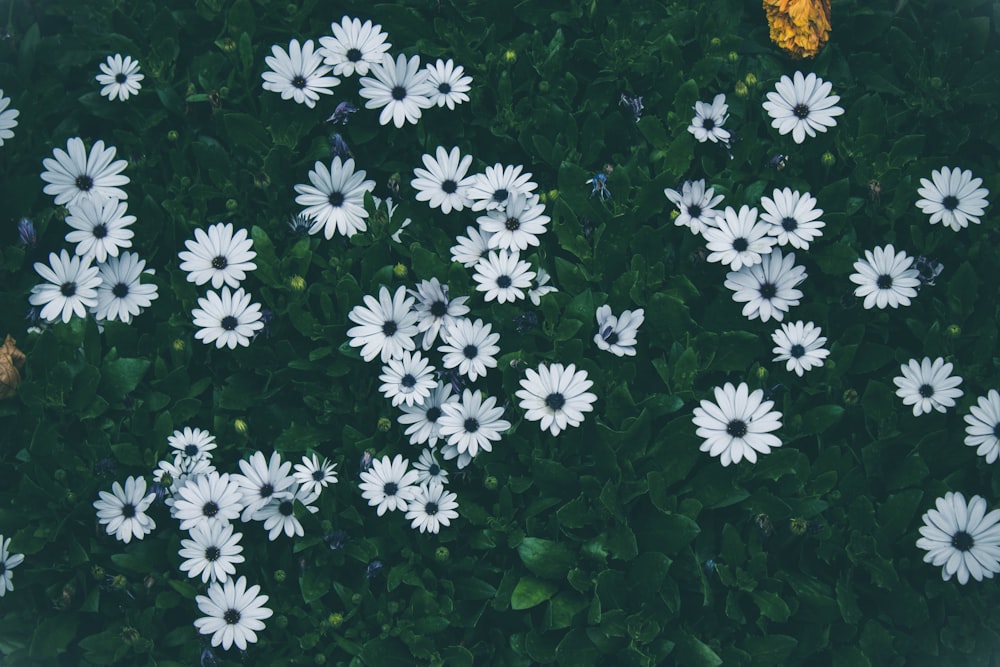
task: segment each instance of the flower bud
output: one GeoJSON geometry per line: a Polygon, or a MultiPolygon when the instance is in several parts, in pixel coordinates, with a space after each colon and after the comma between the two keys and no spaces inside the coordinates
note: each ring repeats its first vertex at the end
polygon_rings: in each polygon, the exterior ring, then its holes
{"type": "Polygon", "coordinates": [[[821,162],[823,166],[829,168],[836,164],[836,158],[831,152],[827,151],[822,154],[821,158],[821,162]]]}
{"type": "Polygon", "coordinates": [[[736,96],[742,98],[746,98],[749,94],[748,88],[743,81],[737,81],[734,87],[734,92],[736,96]]]}
{"type": "Polygon", "coordinates": [[[435,554],[435,558],[438,562],[443,563],[447,562],[450,557],[450,552],[448,548],[444,546],[441,546],[436,549],[435,554]]]}
{"type": "Polygon", "coordinates": [[[494,476],[487,476],[484,481],[484,487],[488,490],[492,491],[498,489],[498,479],[494,476]]]}
{"type": "Polygon", "coordinates": [[[760,380],[764,380],[768,376],[768,372],[767,367],[759,366],[756,371],[757,378],[760,380]]]}
{"type": "Polygon", "coordinates": [[[550,89],[550,83],[546,80],[541,80],[538,85],[538,90],[543,93],[547,93],[550,89]]]}
{"type": "Polygon", "coordinates": [[[947,331],[948,336],[953,337],[951,338],[956,338],[961,335],[962,331],[960,326],[956,324],[952,324],[948,326],[947,331]]]}
{"type": "Polygon", "coordinates": [[[120,636],[124,644],[131,646],[140,638],[140,634],[138,630],[131,626],[124,626],[121,630],[120,636]]]}
{"type": "Polygon", "coordinates": [[[179,338],[174,340],[172,343],[172,347],[174,351],[180,352],[185,349],[185,341],[179,338]]]}
{"type": "Polygon", "coordinates": [[[329,625],[333,628],[337,628],[341,626],[344,622],[344,618],[342,614],[338,613],[333,613],[328,616],[327,621],[329,625]]]}
{"type": "Polygon", "coordinates": [[[239,205],[236,199],[231,198],[226,201],[225,207],[226,206],[227,211],[231,212],[236,211],[239,205]]]}
{"type": "Polygon", "coordinates": [[[734,51],[730,51],[727,56],[729,62],[736,64],[739,60],[739,54],[734,51]]]}
{"type": "Polygon", "coordinates": [[[408,268],[404,264],[400,263],[396,263],[393,268],[393,273],[395,277],[399,279],[403,279],[407,277],[408,273],[408,268]]]}
{"type": "Polygon", "coordinates": [[[293,275],[289,280],[289,285],[291,289],[295,291],[300,292],[304,290],[306,286],[306,281],[302,276],[298,275],[293,275]]]}
{"type": "Polygon", "coordinates": [[[516,51],[512,49],[507,49],[503,55],[504,60],[508,63],[514,63],[517,59],[517,55],[516,51]]]}
{"type": "Polygon", "coordinates": [[[757,85],[758,81],[757,77],[751,72],[747,73],[744,79],[745,82],[748,87],[753,87],[757,85]]]}
{"type": "Polygon", "coordinates": [[[279,583],[283,583],[287,579],[287,575],[284,570],[278,569],[273,574],[275,581],[279,583]]]}
{"type": "Polygon", "coordinates": [[[710,41],[710,46],[714,48],[718,48],[721,44],[722,43],[720,38],[718,37],[713,37],[710,41]]]}
{"type": "Polygon", "coordinates": [[[854,388],[849,388],[843,392],[843,400],[846,405],[855,405],[858,403],[859,397],[858,393],[854,388]]]}
{"type": "Polygon", "coordinates": [[[377,431],[384,433],[388,432],[391,428],[392,424],[391,420],[385,417],[380,417],[377,423],[377,431]]]}
{"type": "Polygon", "coordinates": [[[54,477],[56,481],[61,482],[65,480],[67,474],[65,470],[60,468],[54,471],[54,477]]]}
{"type": "Polygon", "coordinates": [[[169,130],[167,133],[167,137],[168,141],[174,142],[178,141],[179,137],[179,132],[176,130],[169,130]]]}
{"type": "Polygon", "coordinates": [[[806,532],[808,524],[805,519],[800,517],[790,519],[790,528],[792,533],[796,535],[802,535],[806,532]]]}
{"type": "Polygon", "coordinates": [[[231,53],[236,50],[237,46],[235,41],[231,37],[226,37],[221,40],[220,48],[225,52],[231,53]]]}
{"type": "Polygon", "coordinates": [[[547,193],[550,201],[554,201],[558,199],[559,195],[559,190],[557,189],[552,189],[547,193]]]}
{"type": "Polygon", "coordinates": [[[326,654],[319,653],[315,655],[313,660],[315,665],[322,665],[326,664],[327,660],[326,654]]]}
{"type": "Polygon", "coordinates": [[[236,418],[233,422],[233,426],[237,433],[243,435],[247,434],[248,430],[248,424],[244,419],[240,418],[236,418]]]}

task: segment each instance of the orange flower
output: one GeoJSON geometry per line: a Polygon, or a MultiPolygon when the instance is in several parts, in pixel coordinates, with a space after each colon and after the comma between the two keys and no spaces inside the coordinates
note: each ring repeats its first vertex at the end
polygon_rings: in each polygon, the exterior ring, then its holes
{"type": "Polygon", "coordinates": [[[0,351],[0,400],[14,396],[21,380],[19,370],[24,364],[25,356],[15,345],[16,341],[8,334],[0,351]]]}
{"type": "Polygon", "coordinates": [[[830,0],[762,0],[770,30],[770,38],[775,44],[787,53],[796,58],[810,58],[815,56],[828,40],[830,29],[830,0]]]}

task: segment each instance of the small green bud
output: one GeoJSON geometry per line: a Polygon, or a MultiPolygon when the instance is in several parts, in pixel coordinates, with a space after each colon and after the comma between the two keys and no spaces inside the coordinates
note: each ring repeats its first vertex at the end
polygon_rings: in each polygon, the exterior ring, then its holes
{"type": "Polygon", "coordinates": [[[747,86],[750,87],[757,85],[758,81],[757,77],[751,72],[746,74],[744,80],[747,86]]]}
{"type": "Polygon", "coordinates": [[[54,477],[56,481],[63,482],[65,479],[67,474],[65,470],[60,468],[54,472],[54,477]]]}
{"type": "Polygon", "coordinates": [[[391,420],[385,417],[380,417],[377,423],[377,430],[383,433],[388,432],[391,428],[392,423],[391,420]]]}
{"type": "Polygon", "coordinates": [[[547,93],[550,89],[550,84],[547,80],[543,80],[539,82],[538,87],[539,91],[543,93],[547,93]]]}
{"type": "Polygon", "coordinates": [[[722,43],[720,38],[718,37],[713,37],[710,41],[710,46],[714,48],[718,48],[721,44],[722,43]]]}
{"type": "Polygon", "coordinates": [[[358,593],[354,593],[356,594],[353,594],[351,600],[352,604],[356,605],[360,604],[362,600],[362,596],[358,593]]]}
{"type": "Polygon", "coordinates": [[[273,575],[276,582],[281,583],[285,582],[287,578],[287,573],[283,570],[280,569],[275,571],[273,575]]]}
{"type": "Polygon", "coordinates": [[[484,481],[484,487],[488,490],[492,491],[498,489],[498,479],[494,476],[487,476],[484,481]]]}
{"type": "Polygon", "coordinates": [[[730,51],[727,56],[729,62],[733,63],[737,63],[739,60],[739,55],[738,53],[734,51],[730,51]]]}
{"type": "Polygon", "coordinates": [[[830,152],[828,151],[823,153],[821,157],[821,161],[822,165],[828,168],[834,166],[836,163],[836,157],[830,152]]]}
{"type": "Polygon", "coordinates": [[[759,366],[756,371],[757,378],[760,380],[766,379],[768,375],[768,371],[766,367],[759,366]]]}
{"type": "Polygon", "coordinates": [[[185,349],[185,340],[178,338],[172,342],[172,347],[174,351],[180,352],[185,349]]]}
{"type": "Polygon", "coordinates": [[[225,52],[231,53],[236,50],[237,46],[236,42],[230,37],[226,37],[221,40],[221,49],[225,52]]]}
{"type": "Polygon", "coordinates": [[[790,519],[790,528],[792,533],[796,535],[803,535],[806,531],[807,527],[807,523],[805,519],[800,517],[790,519]]]}
{"type": "Polygon", "coordinates": [[[77,494],[71,490],[68,490],[65,495],[65,500],[71,504],[75,504],[77,500],[77,494]]]}
{"type": "Polygon", "coordinates": [[[96,580],[103,580],[105,575],[105,570],[99,565],[93,565],[91,568],[91,573],[92,577],[96,580]]]}
{"type": "Polygon", "coordinates": [[[289,280],[289,286],[293,291],[300,292],[304,290],[306,286],[306,281],[302,276],[298,275],[293,275],[289,280]]]}
{"type": "Polygon", "coordinates": [[[340,627],[343,623],[344,619],[343,615],[339,613],[333,613],[328,616],[327,621],[331,627],[336,628],[340,627]]]}
{"type": "Polygon", "coordinates": [[[124,644],[131,646],[140,638],[140,634],[138,630],[131,626],[124,626],[121,630],[120,636],[124,644]]]}
{"type": "Polygon", "coordinates": [[[227,211],[232,212],[238,209],[239,205],[236,199],[231,198],[226,201],[226,207],[227,211]]]}
{"type": "Polygon", "coordinates": [[[282,629],[287,627],[289,623],[287,616],[283,615],[279,615],[275,620],[275,624],[278,628],[282,628],[282,629]]]}
{"type": "Polygon", "coordinates": [[[123,575],[120,574],[113,577],[111,583],[111,587],[115,590],[122,590],[126,587],[127,583],[127,578],[123,575]]]}
{"type": "Polygon", "coordinates": [[[947,333],[950,337],[955,338],[961,335],[962,331],[960,326],[956,324],[950,324],[947,329],[947,333]]]}
{"type": "Polygon", "coordinates": [[[557,189],[553,189],[549,191],[548,192],[548,196],[549,200],[554,201],[558,199],[559,195],[559,190],[557,189]]]}
{"type": "Polygon", "coordinates": [[[176,130],[169,130],[167,134],[167,139],[172,142],[178,141],[179,137],[179,132],[176,130]]]}
{"type": "Polygon", "coordinates": [[[233,427],[238,433],[242,435],[246,435],[248,431],[248,424],[244,419],[240,418],[236,418],[233,423],[233,427]]]}
{"type": "Polygon", "coordinates": [[[314,664],[319,665],[323,665],[327,663],[327,658],[325,654],[319,653],[314,656],[314,664]]]}
{"type": "Polygon", "coordinates": [[[737,81],[734,87],[734,91],[737,96],[741,98],[745,98],[749,95],[749,90],[745,83],[741,81],[737,81]]]}
{"type": "Polygon", "coordinates": [[[858,403],[859,397],[858,393],[854,388],[849,388],[843,392],[843,400],[846,405],[855,405],[858,403]]]}
{"type": "Polygon", "coordinates": [[[448,548],[444,546],[439,546],[435,552],[435,558],[438,562],[443,563],[447,562],[450,557],[450,552],[448,548]]]}
{"type": "Polygon", "coordinates": [[[396,263],[393,268],[393,273],[396,278],[401,279],[405,279],[408,275],[408,268],[404,264],[400,263],[396,263]]]}
{"type": "Polygon", "coordinates": [[[517,58],[517,52],[512,49],[507,49],[503,55],[504,60],[508,63],[512,63],[516,62],[517,58]]]}

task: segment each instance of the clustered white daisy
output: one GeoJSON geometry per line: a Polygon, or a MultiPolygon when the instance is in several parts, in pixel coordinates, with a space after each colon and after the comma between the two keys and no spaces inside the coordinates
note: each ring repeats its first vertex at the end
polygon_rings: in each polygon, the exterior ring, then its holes
{"type": "Polygon", "coordinates": [[[780,429],[782,413],[772,410],[774,403],[770,400],[765,400],[763,390],[758,389],[751,392],[746,382],[735,386],[727,382],[724,386],[714,388],[715,403],[704,399],[695,409],[693,421],[697,429],[697,435],[705,439],[700,449],[714,457],[719,457],[723,466],[738,463],[744,459],[752,463],[756,462],[758,454],[768,454],[773,449],[781,446],[783,442],[772,432],[780,429]]]}
{"type": "Polygon", "coordinates": [[[7,592],[13,591],[13,569],[19,565],[24,561],[24,555],[9,552],[11,542],[11,538],[0,534],[0,598],[4,597],[7,592]]]}
{"type": "Polygon", "coordinates": [[[635,356],[636,335],[645,318],[644,309],[626,310],[619,316],[613,315],[609,305],[603,305],[597,309],[595,314],[598,326],[598,333],[594,336],[594,340],[599,349],[608,351],[619,357],[626,356],[635,356]]]}
{"type": "Polygon", "coordinates": [[[942,580],[949,581],[954,575],[963,586],[972,578],[979,582],[1000,572],[1000,510],[987,511],[987,502],[981,497],[975,494],[967,504],[963,493],[949,492],[935,501],[935,508],[926,512],[922,518],[924,524],[919,530],[921,536],[916,543],[917,547],[926,551],[923,561],[942,568],[942,580]]]}
{"type": "Polygon", "coordinates": [[[113,56],[109,55],[104,63],[100,63],[101,74],[96,75],[96,79],[102,86],[100,94],[107,97],[110,102],[116,99],[126,102],[130,96],[138,94],[144,76],[140,71],[139,62],[130,56],[123,57],[118,52],[113,56]]]}
{"type": "Polygon", "coordinates": [[[687,130],[701,143],[708,141],[728,145],[732,134],[722,127],[728,118],[725,94],[720,93],[715,96],[712,103],[696,102],[694,108],[695,114],[687,130]]]}
{"type": "Polygon", "coordinates": [[[903,251],[897,252],[891,243],[883,247],[877,247],[872,251],[865,250],[865,259],[860,259],[854,263],[855,272],[850,276],[850,280],[859,286],[854,291],[855,296],[864,298],[864,309],[908,306],[917,294],[916,288],[919,284],[917,269],[911,268],[914,260],[903,251]]]}
{"type": "Polygon", "coordinates": [[[972,171],[956,168],[942,167],[941,170],[932,170],[931,180],[920,178],[921,187],[917,190],[921,198],[916,202],[916,206],[929,215],[931,224],[941,223],[956,232],[972,223],[979,224],[988,203],[986,197],[989,193],[988,189],[980,187],[984,181],[980,178],[973,178],[972,171]]]}
{"type": "Polygon", "coordinates": [[[297,39],[291,39],[287,51],[276,45],[272,45],[272,55],[266,57],[265,61],[271,69],[262,74],[264,89],[281,95],[282,99],[291,99],[310,108],[314,108],[321,94],[330,95],[333,88],[341,82],[338,78],[329,75],[333,67],[324,63],[322,54],[315,49],[315,45],[311,39],[301,45],[297,39]]]}
{"type": "Polygon", "coordinates": [[[18,125],[17,119],[19,115],[19,110],[10,107],[11,101],[9,97],[4,96],[3,89],[0,89],[0,146],[3,146],[5,141],[11,139],[14,135],[13,128],[18,125]]]}
{"type": "Polygon", "coordinates": [[[792,79],[784,74],[775,86],[775,91],[767,93],[767,101],[763,103],[763,107],[772,118],[772,126],[777,129],[782,136],[790,133],[797,144],[804,143],[806,136],[815,137],[817,132],[825,132],[836,125],[836,117],[844,114],[844,109],[835,104],[841,99],[836,95],[830,95],[833,83],[827,82],[812,73],[805,75],[796,71],[792,79]]]}
{"type": "Polygon", "coordinates": [[[714,189],[710,187],[706,188],[705,179],[694,181],[684,181],[680,192],[669,188],[664,190],[664,194],[677,208],[679,212],[673,223],[677,226],[687,226],[693,234],[700,234],[708,227],[715,227],[717,218],[724,216],[724,212],[716,211],[714,207],[720,204],[724,199],[723,195],[716,195],[714,189]]]}
{"type": "Polygon", "coordinates": [[[955,399],[963,395],[963,391],[957,387],[963,382],[961,377],[951,375],[953,364],[939,357],[932,361],[928,356],[920,361],[913,359],[899,367],[902,375],[893,379],[894,383],[898,388],[896,392],[905,405],[912,405],[914,417],[934,410],[943,413],[946,409],[955,405],[955,399]]]}

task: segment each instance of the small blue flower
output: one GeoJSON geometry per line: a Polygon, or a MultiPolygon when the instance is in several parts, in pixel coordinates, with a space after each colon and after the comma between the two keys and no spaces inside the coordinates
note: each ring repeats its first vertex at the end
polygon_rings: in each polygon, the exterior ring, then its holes
{"type": "Polygon", "coordinates": [[[918,278],[922,286],[934,286],[936,279],[944,269],[944,265],[934,258],[920,255],[914,262],[913,266],[918,272],[918,278]]]}
{"type": "Polygon", "coordinates": [[[365,571],[365,575],[368,580],[372,580],[380,576],[384,567],[382,562],[376,559],[371,561],[367,566],[365,571]]]}
{"type": "Polygon", "coordinates": [[[358,111],[357,107],[350,103],[345,101],[338,104],[334,112],[326,121],[336,124],[344,124],[346,125],[351,115],[358,111]]]}
{"type": "Polygon", "coordinates": [[[217,667],[220,663],[210,648],[204,648],[200,657],[200,663],[201,667],[217,667]]]}
{"type": "Polygon", "coordinates": [[[348,145],[340,133],[336,133],[330,136],[330,158],[337,156],[344,160],[353,156],[353,155],[348,145]]]}
{"type": "Polygon", "coordinates": [[[716,562],[712,559],[707,559],[702,564],[704,572],[708,576],[715,574],[716,570],[716,562]]]}
{"type": "Polygon", "coordinates": [[[362,454],[359,465],[359,474],[369,471],[372,467],[373,463],[373,454],[371,451],[365,450],[362,454]]]}
{"type": "Polygon", "coordinates": [[[335,551],[345,547],[351,538],[347,531],[337,529],[323,536],[324,541],[330,549],[335,551]]]}
{"type": "Polygon", "coordinates": [[[290,231],[294,234],[306,234],[312,226],[313,222],[300,214],[291,216],[288,226],[290,231]]]}
{"type": "Polygon", "coordinates": [[[609,198],[612,196],[607,186],[607,175],[604,173],[598,173],[584,183],[591,184],[593,188],[591,195],[597,194],[602,200],[609,198]]]}
{"type": "Polygon", "coordinates": [[[620,105],[626,107],[632,115],[635,122],[638,122],[644,109],[642,96],[629,96],[623,92],[620,99],[620,105]]]}
{"type": "Polygon", "coordinates": [[[37,232],[31,220],[23,216],[18,223],[18,235],[21,243],[25,246],[32,248],[37,244],[37,232]]]}

